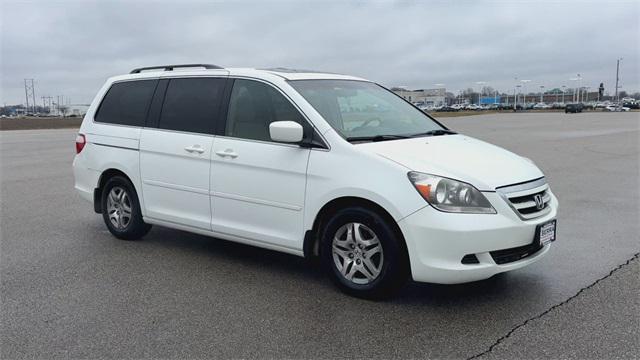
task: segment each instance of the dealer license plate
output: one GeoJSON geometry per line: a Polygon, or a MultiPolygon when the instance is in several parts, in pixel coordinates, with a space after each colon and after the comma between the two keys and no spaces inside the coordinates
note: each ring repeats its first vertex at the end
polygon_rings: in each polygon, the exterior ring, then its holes
{"type": "Polygon", "coordinates": [[[555,219],[548,222],[541,224],[537,226],[537,231],[536,235],[541,245],[544,245],[551,242],[556,240],[556,225],[557,221],[555,219]]]}

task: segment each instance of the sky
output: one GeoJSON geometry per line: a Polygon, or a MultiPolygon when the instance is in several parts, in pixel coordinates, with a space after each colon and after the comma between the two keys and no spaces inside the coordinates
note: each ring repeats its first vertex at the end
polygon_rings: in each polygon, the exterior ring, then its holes
{"type": "Polygon", "coordinates": [[[621,58],[620,88],[629,92],[640,91],[640,1],[269,1],[19,1],[0,0],[0,62],[1,76],[0,105],[25,103],[24,78],[34,78],[37,103],[41,104],[41,96],[63,96],[74,104],[89,103],[108,77],[125,73],[136,67],[177,63],[212,63],[227,67],[284,67],[321,70],[364,77],[388,87],[431,88],[444,86],[453,93],[471,87],[478,90],[480,82],[506,92],[512,92],[516,82],[526,78],[528,91],[576,85],[571,79],[581,75],[583,85],[594,89],[603,81],[606,92],[614,93],[616,59],[621,58]]]}

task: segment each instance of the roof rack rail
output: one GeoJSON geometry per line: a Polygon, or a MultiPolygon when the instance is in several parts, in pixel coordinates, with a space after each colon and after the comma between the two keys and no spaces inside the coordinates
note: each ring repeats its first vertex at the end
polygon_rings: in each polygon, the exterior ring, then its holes
{"type": "Polygon", "coordinates": [[[146,67],[137,68],[132,70],[129,74],[136,74],[146,70],[163,69],[166,71],[172,71],[176,68],[200,67],[207,69],[222,69],[224,68],[217,65],[209,64],[178,64],[174,65],[166,65],[146,67]]]}

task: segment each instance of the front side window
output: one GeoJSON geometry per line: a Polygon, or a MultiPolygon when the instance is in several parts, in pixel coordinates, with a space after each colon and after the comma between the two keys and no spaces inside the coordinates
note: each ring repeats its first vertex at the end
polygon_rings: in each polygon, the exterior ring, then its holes
{"type": "Polygon", "coordinates": [[[269,124],[276,121],[295,121],[304,126],[304,119],[297,109],[279,92],[271,86],[257,81],[241,79],[236,79],[231,93],[225,131],[226,136],[255,140],[270,141],[269,124]]]}
{"type": "Polygon", "coordinates": [[[114,83],[110,88],[104,98],[95,117],[95,122],[133,126],[144,126],[145,121],[148,109],[158,81],[156,80],[139,80],[114,83]]]}
{"type": "Polygon", "coordinates": [[[372,138],[388,136],[408,137],[445,129],[421,111],[410,105],[388,90],[374,83],[363,81],[339,80],[295,80],[289,82],[323,117],[340,135],[348,140],[372,138]]]}
{"type": "Polygon", "coordinates": [[[161,113],[158,128],[172,130],[209,134],[213,134],[218,115],[226,81],[226,78],[183,78],[181,79],[171,79],[167,88],[161,113]]]}

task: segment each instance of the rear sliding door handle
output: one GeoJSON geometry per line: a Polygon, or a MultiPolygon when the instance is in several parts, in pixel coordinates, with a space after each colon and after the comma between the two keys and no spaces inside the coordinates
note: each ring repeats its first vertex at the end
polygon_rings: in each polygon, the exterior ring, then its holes
{"type": "Polygon", "coordinates": [[[239,155],[236,153],[231,149],[227,149],[223,151],[216,151],[216,155],[223,157],[226,157],[235,158],[239,155]]]}
{"type": "Polygon", "coordinates": [[[199,145],[192,145],[194,146],[185,147],[184,150],[190,153],[196,153],[200,154],[204,153],[205,150],[199,145]]]}

